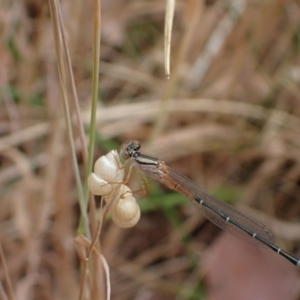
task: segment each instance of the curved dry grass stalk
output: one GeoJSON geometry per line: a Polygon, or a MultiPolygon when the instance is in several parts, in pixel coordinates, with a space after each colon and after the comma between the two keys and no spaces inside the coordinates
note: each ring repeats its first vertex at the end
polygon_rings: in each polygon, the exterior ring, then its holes
{"type": "MultiPolygon", "coordinates": [[[[201,5],[198,1],[190,1],[187,6],[185,14],[190,16],[188,20],[186,17],[186,25],[174,60],[174,69],[172,72],[172,76],[168,82],[164,91],[161,101],[159,111],[157,115],[156,121],[153,126],[153,130],[149,139],[149,144],[152,145],[155,140],[161,133],[168,120],[167,107],[172,98],[177,85],[178,85],[180,76],[180,69],[182,64],[185,59],[188,52],[188,49],[192,42],[193,33],[194,33],[197,20],[199,16],[198,12],[201,5]]],[[[175,4],[170,0],[170,6],[175,4]]],[[[165,24],[167,25],[168,19],[165,24]]],[[[167,37],[165,34],[165,38],[167,37]]],[[[170,18],[170,16],[167,17],[170,18]]]]}
{"type": "MultiPolygon", "coordinates": [[[[170,113],[184,112],[201,113],[222,114],[230,116],[236,116],[246,118],[252,118],[261,121],[267,121],[272,124],[292,130],[300,125],[300,118],[296,116],[281,110],[264,108],[259,105],[255,105],[244,103],[234,102],[227,100],[199,99],[180,99],[170,101],[166,109],[170,113]],[[271,119],[268,117],[272,115],[271,119]]],[[[100,132],[104,135],[108,132],[107,137],[117,136],[117,132],[122,133],[127,133],[131,131],[131,127],[124,127],[124,123],[126,123],[130,120],[135,122],[132,127],[135,127],[142,123],[154,120],[160,108],[160,101],[153,101],[149,102],[132,103],[117,105],[111,107],[101,108],[97,109],[97,122],[103,126],[103,133],[100,127],[100,132]],[[113,121],[117,123],[116,127],[109,130],[107,130],[113,121]],[[106,128],[105,121],[109,124],[106,128]]],[[[24,129],[0,139],[0,151],[4,151],[7,148],[21,144],[28,140],[42,137],[50,131],[49,123],[41,123],[25,129],[24,129]]],[[[89,124],[89,112],[85,112],[82,116],[84,124],[89,124]]]]}
{"type": "MultiPolygon", "coordinates": [[[[89,260],[92,256],[90,255],[94,254],[100,259],[104,271],[106,282],[106,294],[105,299],[109,300],[111,296],[110,275],[109,267],[105,258],[93,245],[94,240],[92,244],[88,239],[81,235],[74,238],[77,245],[77,250],[82,262],[83,268],[80,285],[78,299],[83,299],[85,293],[86,283],[88,275],[89,264],[89,260]]],[[[102,270],[100,267],[100,273],[96,274],[96,277],[102,286],[101,280],[102,276],[102,270]]]]}
{"type": "MultiPolygon", "coordinates": [[[[176,113],[184,111],[188,113],[209,113],[213,115],[220,114],[239,117],[243,119],[251,118],[258,121],[267,122],[269,128],[277,128],[277,132],[285,128],[294,131],[300,124],[300,119],[296,116],[292,115],[281,110],[263,108],[258,105],[254,105],[223,100],[201,99],[183,99],[171,101],[167,108],[168,113],[176,113]]],[[[127,134],[135,130],[137,127],[146,122],[153,121],[160,108],[159,100],[158,101],[146,102],[117,105],[112,107],[102,108],[97,111],[97,122],[101,127],[98,132],[107,137],[113,137],[121,133],[127,134]],[[130,125],[123,126],[130,121],[132,121],[130,125]]],[[[177,130],[173,134],[172,132],[157,141],[155,148],[153,150],[154,153],[162,153],[162,158],[165,158],[163,153],[168,153],[168,149],[172,148],[172,145],[180,143],[184,141],[184,145],[193,144],[195,146],[178,149],[182,155],[193,149],[198,149],[204,145],[201,139],[199,139],[203,131],[204,137],[214,133],[211,131],[206,131],[205,127],[201,128],[196,126],[188,128],[177,130]],[[163,146],[166,142],[168,146],[163,146]]],[[[49,123],[41,123],[25,129],[24,129],[0,139],[0,149],[1,151],[17,145],[21,145],[28,140],[33,139],[41,138],[49,133],[51,128],[49,123]]],[[[89,112],[82,114],[84,124],[89,124],[89,112]]],[[[35,168],[42,165],[47,158],[43,155],[38,165],[32,164],[35,168]]],[[[57,130],[62,130],[65,122],[61,121],[57,130]]],[[[12,171],[14,174],[11,179],[19,175],[18,170],[12,171]]],[[[178,154],[172,153],[169,159],[178,157],[178,154]]],[[[3,173],[3,180],[8,180],[7,173],[3,173]]],[[[223,136],[230,137],[230,126],[228,126],[228,133],[223,136]]],[[[222,139],[222,124],[220,127],[220,138],[222,139]]],[[[247,133],[243,136],[247,139],[247,133]]],[[[64,151],[60,153],[65,155],[64,151]]],[[[208,145],[205,149],[209,149],[208,145]]],[[[240,134],[235,137],[240,137],[240,134]]]]}

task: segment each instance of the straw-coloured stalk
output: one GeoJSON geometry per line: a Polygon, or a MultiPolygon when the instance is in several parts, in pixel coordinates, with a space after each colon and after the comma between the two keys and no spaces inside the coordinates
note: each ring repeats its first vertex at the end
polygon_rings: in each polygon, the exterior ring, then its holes
{"type": "Polygon", "coordinates": [[[164,43],[165,63],[165,73],[168,79],[170,76],[170,57],[171,39],[172,29],[174,14],[175,4],[175,0],[168,0],[167,3],[166,7],[165,24],[165,38],[164,43]]]}

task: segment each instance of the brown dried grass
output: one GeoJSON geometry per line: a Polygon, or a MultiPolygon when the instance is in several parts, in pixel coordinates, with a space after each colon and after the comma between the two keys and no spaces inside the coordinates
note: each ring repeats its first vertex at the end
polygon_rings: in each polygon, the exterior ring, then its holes
{"type": "MultiPolygon", "coordinates": [[[[172,39],[171,62],[171,80],[165,80],[163,47],[164,3],[160,1],[135,1],[107,0],[102,3],[102,28],[100,78],[101,103],[97,112],[97,130],[101,140],[96,146],[97,156],[104,154],[113,142],[120,144],[133,138],[141,140],[145,152],[162,159],[212,192],[221,188],[239,192],[239,206],[252,206],[249,213],[268,225],[274,232],[283,248],[300,256],[299,147],[298,129],[300,124],[299,85],[299,29],[300,9],[299,2],[290,0],[264,1],[240,1],[241,6],[234,6],[234,1],[177,1],[172,39]]],[[[80,285],[79,259],[75,251],[75,240],[79,217],[76,191],[56,66],[56,55],[48,4],[44,1],[1,1],[0,6],[0,85],[1,109],[0,113],[1,189],[0,231],[1,253],[1,299],[77,299],[80,285]]],[[[204,251],[208,251],[215,232],[191,207],[171,208],[183,226],[179,229],[168,220],[174,218],[157,210],[144,213],[137,227],[123,231],[107,220],[101,238],[101,250],[110,267],[113,299],[201,299],[203,275],[197,262],[205,260],[204,251]],[[183,242],[183,236],[193,237],[187,242],[183,242]],[[196,288],[198,293],[191,297],[196,288]]],[[[84,126],[89,126],[92,62],[92,25],[93,5],[91,1],[62,1],[62,14],[84,126]]],[[[84,170],[79,132],[75,131],[74,140],[78,155],[78,163],[84,179],[84,170]]],[[[89,284],[94,280],[101,288],[100,279],[91,277],[89,284]]]]}

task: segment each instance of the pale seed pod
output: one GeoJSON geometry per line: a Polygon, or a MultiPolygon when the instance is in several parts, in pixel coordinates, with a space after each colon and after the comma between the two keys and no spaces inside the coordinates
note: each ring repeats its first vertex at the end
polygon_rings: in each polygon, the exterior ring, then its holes
{"type": "Polygon", "coordinates": [[[91,173],[88,178],[88,187],[91,192],[95,195],[103,195],[101,196],[107,195],[113,191],[113,187],[112,183],[122,182],[124,175],[124,169],[121,168],[122,164],[121,164],[118,152],[116,150],[112,150],[107,154],[98,158],[94,166],[94,173],[91,173]]]}
{"type": "Polygon", "coordinates": [[[99,177],[94,173],[91,173],[88,178],[88,182],[87,182],[89,190],[93,193],[91,194],[104,196],[111,193],[113,189],[112,185],[108,184],[106,181],[99,177]]]}
{"type": "Polygon", "coordinates": [[[134,197],[130,188],[122,183],[124,176],[124,170],[120,161],[119,155],[116,150],[113,150],[105,155],[100,157],[96,162],[94,166],[94,173],[91,173],[88,178],[88,187],[93,194],[103,196],[107,204],[113,201],[109,210],[113,220],[118,227],[127,228],[132,227],[137,224],[140,217],[140,209],[134,197]]]}
{"type": "Polygon", "coordinates": [[[94,173],[99,177],[108,182],[119,182],[123,181],[124,175],[124,170],[120,161],[119,155],[117,151],[116,150],[112,150],[107,154],[103,156],[102,156],[95,162],[94,169],[94,173]]]}
{"type": "Polygon", "coordinates": [[[140,218],[140,209],[129,187],[123,184],[122,184],[118,193],[117,198],[111,206],[110,211],[112,218],[116,225],[123,228],[128,228],[132,227],[136,225],[140,218]]]}

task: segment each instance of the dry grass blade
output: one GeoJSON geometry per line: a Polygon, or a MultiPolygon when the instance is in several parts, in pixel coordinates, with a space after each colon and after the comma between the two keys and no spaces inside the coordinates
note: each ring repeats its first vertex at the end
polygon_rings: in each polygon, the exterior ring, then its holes
{"type": "Polygon", "coordinates": [[[65,71],[65,62],[64,57],[68,56],[68,52],[66,48],[65,49],[66,43],[62,41],[64,40],[63,28],[60,19],[60,7],[57,1],[53,0],[53,1],[50,0],[50,10],[52,15],[53,23],[53,29],[56,43],[56,47],[58,62],[58,69],[60,77],[60,84],[63,98],[63,102],[67,127],[68,136],[71,149],[72,159],[75,176],[78,192],[81,211],[83,222],[84,231],[87,236],[91,236],[90,231],[89,225],[89,221],[87,215],[85,201],[82,184],[79,173],[77,161],[76,157],[76,153],[73,134],[70,109],[69,108],[69,103],[67,89],[67,77],[65,71]]]}
{"type": "Polygon", "coordinates": [[[1,244],[0,242],[0,261],[4,275],[4,279],[7,290],[7,295],[6,295],[4,290],[1,287],[1,299],[7,299],[12,300],[16,299],[14,293],[13,287],[9,274],[6,261],[1,244]]]}
{"type": "MultiPolygon", "coordinates": [[[[83,299],[85,293],[86,283],[88,275],[88,271],[89,259],[92,253],[96,255],[100,259],[102,266],[100,269],[100,273],[96,274],[93,274],[94,278],[97,279],[98,285],[100,281],[100,286],[102,286],[101,277],[102,279],[102,268],[104,271],[106,283],[106,294],[105,299],[110,299],[111,292],[109,267],[106,260],[104,256],[100,254],[98,250],[93,247],[92,243],[83,236],[79,234],[75,239],[79,256],[81,258],[83,267],[81,279],[78,299],[83,299]],[[88,254],[87,250],[88,248],[88,254]]],[[[99,293],[97,296],[103,298],[99,293]]]]}
{"type": "Polygon", "coordinates": [[[236,0],[230,2],[229,13],[224,15],[224,17],[218,21],[218,23],[205,46],[205,47],[201,54],[197,59],[191,71],[187,81],[187,85],[189,89],[195,88],[199,85],[206,73],[210,67],[214,59],[220,52],[226,40],[226,39],[233,29],[235,24],[245,11],[246,1],[242,0],[236,0]]]}
{"type": "MultiPolygon", "coordinates": [[[[196,26],[201,10],[201,1],[193,0],[188,2],[184,12],[185,16],[185,26],[181,38],[179,45],[176,49],[176,54],[173,62],[174,68],[171,79],[167,81],[167,85],[162,97],[158,115],[152,131],[151,135],[149,139],[149,143],[151,146],[156,139],[161,133],[164,127],[167,123],[169,116],[167,112],[167,108],[170,103],[179,81],[181,76],[181,67],[186,57],[189,48],[193,40],[193,36],[196,31],[196,26]]],[[[176,4],[174,3],[170,4],[171,7],[176,4]]],[[[167,19],[165,24],[167,25],[167,19]]]]}
{"type": "Polygon", "coordinates": [[[165,65],[165,73],[168,80],[170,77],[170,56],[172,29],[174,15],[175,5],[175,0],[167,0],[166,5],[165,25],[165,33],[164,31],[165,38],[164,49],[165,57],[164,55],[165,65]]]}

